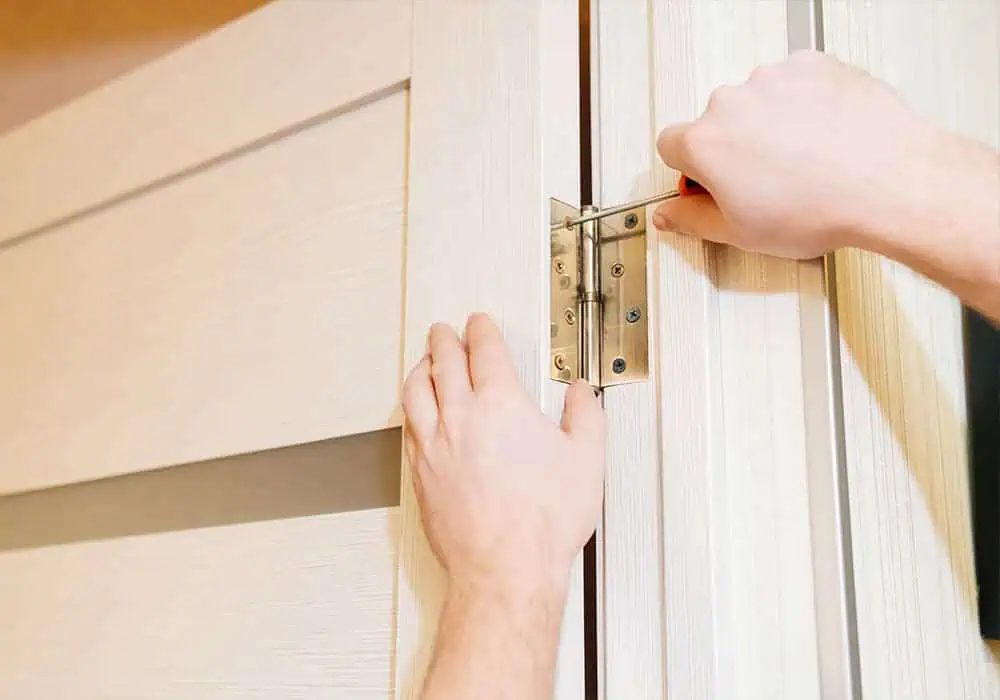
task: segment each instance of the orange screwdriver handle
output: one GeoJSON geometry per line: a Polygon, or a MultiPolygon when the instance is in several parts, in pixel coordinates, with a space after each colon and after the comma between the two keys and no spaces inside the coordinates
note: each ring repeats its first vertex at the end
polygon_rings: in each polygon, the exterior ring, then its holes
{"type": "Polygon", "coordinates": [[[681,175],[678,185],[678,191],[681,196],[687,196],[701,194],[708,194],[708,191],[696,181],[685,175],[681,175]]]}

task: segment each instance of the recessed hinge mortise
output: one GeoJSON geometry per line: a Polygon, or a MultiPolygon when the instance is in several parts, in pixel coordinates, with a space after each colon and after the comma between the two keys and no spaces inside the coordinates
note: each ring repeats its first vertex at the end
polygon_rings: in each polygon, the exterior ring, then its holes
{"type": "Polygon", "coordinates": [[[646,268],[645,207],[639,207],[625,211],[609,211],[605,217],[592,207],[584,207],[582,211],[556,199],[550,199],[551,243],[551,342],[550,377],[567,383],[578,377],[599,388],[648,379],[648,309],[646,268]],[[572,221],[582,216],[592,218],[581,223],[572,221]]]}

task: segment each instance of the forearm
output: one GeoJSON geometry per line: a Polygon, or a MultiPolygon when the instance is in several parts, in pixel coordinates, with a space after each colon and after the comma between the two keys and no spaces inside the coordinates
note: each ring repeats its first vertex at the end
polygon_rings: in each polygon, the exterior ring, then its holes
{"type": "Polygon", "coordinates": [[[464,700],[469,697],[484,700],[514,699],[521,700],[549,700],[553,694],[554,674],[567,591],[567,585],[558,584],[554,586],[526,586],[523,590],[514,592],[472,590],[461,586],[450,587],[440,619],[434,655],[424,687],[423,700],[464,700]]]}
{"type": "Polygon", "coordinates": [[[989,147],[949,134],[939,133],[925,159],[900,176],[903,184],[896,197],[887,197],[875,217],[862,246],[899,261],[942,285],[958,296],[964,303],[1000,323],[1000,156],[989,147]]]}

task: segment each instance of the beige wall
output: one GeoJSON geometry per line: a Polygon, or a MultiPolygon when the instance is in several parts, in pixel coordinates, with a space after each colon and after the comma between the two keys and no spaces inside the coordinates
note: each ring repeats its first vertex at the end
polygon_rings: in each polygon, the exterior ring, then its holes
{"type": "Polygon", "coordinates": [[[263,4],[268,0],[171,0],[167,2],[140,0],[0,0],[0,129],[1,133],[99,86],[263,4]]]}

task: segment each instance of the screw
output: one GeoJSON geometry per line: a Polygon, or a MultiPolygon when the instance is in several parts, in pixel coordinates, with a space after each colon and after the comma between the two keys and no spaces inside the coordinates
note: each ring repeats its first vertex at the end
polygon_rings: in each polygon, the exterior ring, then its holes
{"type": "Polygon", "coordinates": [[[637,215],[633,213],[630,213],[625,216],[624,220],[624,224],[627,229],[632,229],[636,227],[638,223],[638,219],[637,215]]]}
{"type": "Polygon", "coordinates": [[[626,311],[625,318],[628,323],[636,323],[641,317],[641,311],[639,307],[633,306],[626,311]]]}
{"type": "Polygon", "coordinates": [[[619,278],[623,276],[625,269],[624,265],[618,262],[616,262],[611,266],[610,270],[612,277],[619,278]]]}
{"type": "Polygon", "coordinates": [[[624,359],[620,357],[613,359],[612,367],[613,373],[620,374],[624,372],[626,368],[626,363],[624,359]]]}
{"type": "Polygon", "coordinates": [[[575,324],[575,313],[573,309],[567,308],[564,312],[563,316],[564,320],[567,324],[571,326],[575,324]]]}
{"type": "Polygon", "coordinates": [[[557,273],[562,274],[565,272],[565,264],[563,260],[557,257],[554,261],[554,268],[557,273]]]}
{"type": "Polygon", "coordinates": [[[554,357],[554,365],[557,370],[564,370],[566,367],[566,363],[564,355],[560,354],[556,354],[554,357]]]}

